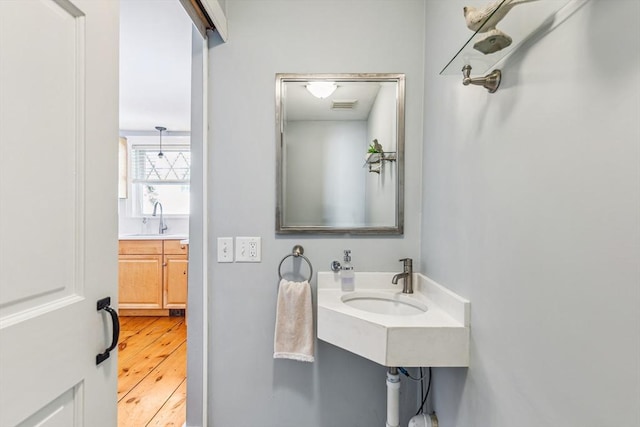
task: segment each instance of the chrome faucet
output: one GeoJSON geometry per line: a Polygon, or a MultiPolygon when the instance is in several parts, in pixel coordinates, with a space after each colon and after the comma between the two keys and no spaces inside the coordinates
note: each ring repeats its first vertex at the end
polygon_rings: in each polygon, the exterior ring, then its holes
{"type": "Polygon", "coordinates": [[[392,280],[392,284],[397,285],[399,279],[404,279],[402,293],[406,293],[409,294],[413,293],[412,278],[412,258],[404,258],[399,260],[399,261],[403,262],[403,272],[397,274],[393,276],[392,280]]]}
{"type": "Polygon", "coordinates": [[[155,217],[157,213],[157,209],[159,205],[160,209],[160,215],[159,230],[159,234],[164,234],[164,233],[168,228],[166,224],[164,222],[163,213],[163,209],[162,204],[158,201],[159,202],[155,202],[152,215],[153,216],[155,217]]]}

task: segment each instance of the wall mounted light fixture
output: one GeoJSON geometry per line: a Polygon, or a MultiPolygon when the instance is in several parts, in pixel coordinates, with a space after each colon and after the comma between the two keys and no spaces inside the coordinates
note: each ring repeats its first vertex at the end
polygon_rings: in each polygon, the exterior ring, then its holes
{"type": "Polygon", "coordinates": [[[337,89],[337,85],[333,82],[318,81],[316,82],[310,82],[305,86],[308,91],[317,98],[322,99],[326,98],[329,96],[337,89]]]}

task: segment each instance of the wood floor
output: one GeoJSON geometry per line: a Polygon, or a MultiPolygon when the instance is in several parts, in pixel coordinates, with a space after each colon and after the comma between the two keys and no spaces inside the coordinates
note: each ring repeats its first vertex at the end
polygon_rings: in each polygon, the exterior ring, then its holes
{"type": "Polygon", "coordinates": [[[118,379],[118,427],[174,426],[182,427],[186,417],[186,326],[184,317],[120,317],[121,329],[119,346],[118,379]]]}

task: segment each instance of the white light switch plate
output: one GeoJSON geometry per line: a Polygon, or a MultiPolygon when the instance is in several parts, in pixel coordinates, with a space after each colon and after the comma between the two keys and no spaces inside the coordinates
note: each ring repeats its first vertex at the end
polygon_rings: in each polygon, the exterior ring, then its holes
{"type": "Polygon", "coordinates": [[[234,247],[233,242],[233,237],[219,237],[217,241],[217,254],[219,263],[229,263],[233,262],[234,247]]]}
{"type": "Polygon", "coordinates": [[[236,254],[235,258],[236,262],[261,262],[261,237],[236,237],[236,254]]]}

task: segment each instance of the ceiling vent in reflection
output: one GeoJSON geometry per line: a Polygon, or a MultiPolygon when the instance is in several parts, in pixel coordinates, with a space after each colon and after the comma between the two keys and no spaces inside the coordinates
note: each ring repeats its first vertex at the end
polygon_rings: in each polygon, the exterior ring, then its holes
{"type": "Polygon", "coordinates": [[[358,100],[332,100],[332,102],[331,109],[336,110],[351,110],[355,109],[358,100]]]}

